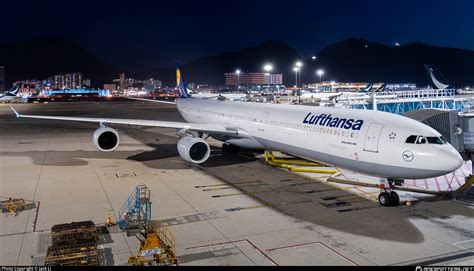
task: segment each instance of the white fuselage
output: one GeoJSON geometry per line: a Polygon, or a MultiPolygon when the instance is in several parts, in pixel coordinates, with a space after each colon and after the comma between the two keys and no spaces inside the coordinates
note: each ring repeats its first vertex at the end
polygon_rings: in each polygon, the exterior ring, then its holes
{"type": "Polygon", "coordinates": [[[242,132],[242,138],[225,138],[210,134],[214,137],[244,147],[276,150],[311,160],[321,161],[335,166],[375,176],[387,178],[427,178],[439,176],[455,171],[462,165],[462,159],[458,152],[449,144],[436,144],[426,142],[426,138],[440,138],[440,134],[432,128],[414,120],[397,115],[378,111],[305,106],[247,103],[192,99],[177,99],[178,112],[190,123],[214,124],[236,129],[242,132]],[[425,136],[424,144],[405,143],[409,136],[425,136]]]}
{"type": "Polygon", "coordinates": [[[17,100],[18,97],[16,96],[3,95],[1,96],[0,97],[0,102],[11,102],[17,100]]]}

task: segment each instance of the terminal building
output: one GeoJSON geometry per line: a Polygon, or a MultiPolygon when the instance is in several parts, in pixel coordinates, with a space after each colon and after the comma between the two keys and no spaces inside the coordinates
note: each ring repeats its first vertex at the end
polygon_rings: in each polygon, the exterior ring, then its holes
{"type": "MultiPolygon", "coordinates": [[[[311,89],[317,89],[326,92],[355,92],[365,88],[370,82],[351,82],[347,83],[337,82],[333,82],[324,81],[324,82],[305,85],[306,88],[311,89]]],[[[416,90],[417,88],[416,84],[412,83],[398,83],[394,84],[386,84],[384,88],[388,91],[397,91],[412,90],[416,90]]],[[[373,82],[372,88],[376,89],[382,86],[384,84],[381,82],[373,82]]]]}
{"type": "Polygon", "coordinates": [[[43,90],[42,92],[43,96],[49,97],[62,96],[69,96],[73,97],[78,96],[91,96],[106,97],[110,95],[110,91],[105,89],[61,89],[57,90],[43,90]]]}
{"type": "Polygon", "coordinates": [[[225,86],[250,85],[281,85],[283,81],[283,74],[274,74],[266,73],[252,72],[250,73],[227,73],[223,76],[225,76],[225,86]]]}
{"type": "MultiPolygon", "coordinates": [[[[306,85],[303,87],[310,89],[317,89],[326,92],[350,92],[359,91],[364,88],[370,83],[366,82],[352,82],[348,83],[323,81],[323,82],[319,83],[315,83],[306,85]]],[[[376,88],[380,87],[383,83],[374,83],[372,87],[376,88]]]]}
{"type": "MultiPolygon", "coordinates": [[[[82,73],[69,73],[65,74],[55,75],[47,79],[46,86],[46,88],[51,89],[78,89],[83,87],[83,77],[82,73]]],[[[89,83],[90,85],[90,80],[89,83]]]]}

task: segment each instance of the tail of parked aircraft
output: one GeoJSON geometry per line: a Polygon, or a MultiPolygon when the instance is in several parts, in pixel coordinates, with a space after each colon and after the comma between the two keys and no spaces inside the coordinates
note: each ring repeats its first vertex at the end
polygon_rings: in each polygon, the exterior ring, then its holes
{"type": "Polygon", "coordinates": [[[360,92],[368,92],[372,89],[373,85],[373,83],[369,83],[368,85],[360,90],[360,92]]]}
{"type": "Polygon", "coordinates": [[[384,82],[379,88],[374,91],[377,92],[383,92],[385,90],[386,86],[386,85],[384,82]]]}
{"type": "Polygon", "coordinates": [[[437,89],[444,89],[453,88],[453,86],[451,84],[443,75],[439,70],[426,64],[424,65],[428,73],[428,75],[432,81],[434,85],[437,89]]]}
{"type": "Polygon", "coordinates": [[[188,91],[186,83],[184,80],[184,79],[179,62],[176,62],[176,74],[177,86],[180,98],[186,98],[190,97],[188,91]]]}
{"type": "Polygon", "coordinates": [[[9,90],[5,92],[5,96],[16,96],[21,87],[21,84],[14,84],[9,90]]]}

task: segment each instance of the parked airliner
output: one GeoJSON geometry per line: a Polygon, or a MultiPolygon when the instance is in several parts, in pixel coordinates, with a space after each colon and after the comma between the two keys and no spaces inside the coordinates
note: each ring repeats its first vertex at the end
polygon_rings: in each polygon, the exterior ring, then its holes
{"type": "MultiPolygon", "coordinates": [[[[280,151],[310,160],[319,161],[335,166],[387,179],[392,184],[395,180],[408,178],[413,179],[434,177],[444,175],[454,171],[462,165],[463,161],[460,155],[437,131],[426,125],[406,117],[384,112],[322,107],[223,101],[207,99],[196,99],[190,98],[179,66],[177,72],[180,96],[175,103],[180,113],[188,123],[149,120],[30,115],[22,115],[14,110],[17,117],[71,121],[95,122],[101,125],[93,134],[93,143],[99,150],[108,152],[116,149],[119,144],[119,135],[116,130],[107,126],[111,124],[119,124],[175,128],[179,130],[180,139],[177,145],[178,152],[185,161],[198,164],[206,161],[210,155],[210,146],[200,135],[206,134],[223,142],[223,151],[235,150],[239,147],[280,151]]],[[[382,205],[398,204],[398,196],[392,190],[380,194],[379,200],[382,205]]]]}
{"type": "Polygon", "coordinates": [[[7,90],[4,94],[0,95],[0,102],[11,102],[17,99],[18,98],[17,96],[19,89],[20,91],[21,84],[15,84],[17,85],[13,85],[8,91],[7,90]]]}
{"type": "Polygon", "coordinates": [[[319,102],[334,102],[336,98],[344,94],[343,93],[343,92],[336,93],[328,92],[305,92],[300,95],[300,99],[304,101],[305,100],[313,100],[319,102]]]}
{"type": "Polygon", "coordinates": [[[336,101],[337,98],[358,98],[363,97],[361,98],[367,99],[371,97],[365,94],[368,93],[372,90],[373,87],[373,83],[369,83],[367,86],[361,89],[357,92],[304,92],[300,95],[300,99],[303,101],[308,100],[319,102],[332,102],[336,101]]]}

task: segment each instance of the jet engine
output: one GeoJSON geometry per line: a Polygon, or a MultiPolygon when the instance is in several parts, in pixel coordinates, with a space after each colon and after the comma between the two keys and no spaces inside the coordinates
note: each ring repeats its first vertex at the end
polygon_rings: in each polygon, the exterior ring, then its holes
{"type": "Polygon", "coordinates": [[[208,143],[202,139],[197,137],[189,136],[191,135],[186,135],[181,138],[178,142],[177,146],[178,152],[183,159],[188,162],[198,164],[205,162],[209,158],[210,154],[210,147],[208,143]]]}
{"type": "Polygon", "coordinates": [[[109,127],[100,127],[94,132],[92,140],[95,147],[101,151],[108,152],[115,150],[118,147],[119,143],[119,135],[116,130],[109,127]]]}

